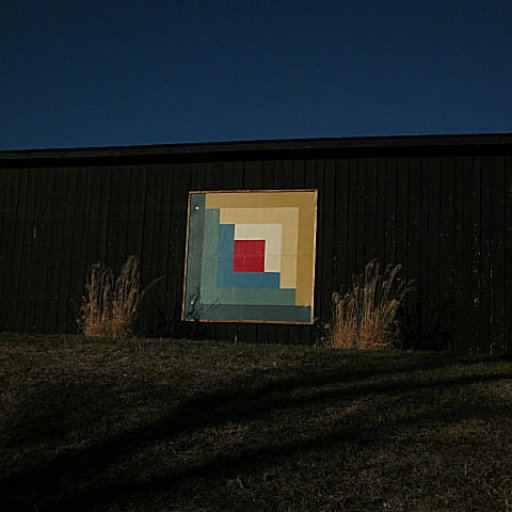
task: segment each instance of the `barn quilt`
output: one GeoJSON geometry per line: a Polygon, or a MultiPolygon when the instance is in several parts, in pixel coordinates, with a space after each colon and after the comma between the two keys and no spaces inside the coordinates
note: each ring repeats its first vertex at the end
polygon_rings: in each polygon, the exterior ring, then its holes
{"type": "Polygon", "coordinates": [[[301,323],[312,323],[315,257],[317,191],[311,190],[286,191],[270,191],[210,192],[190,192],[189,206],[184,300],[182,316],[184,320],[301,323]]]}

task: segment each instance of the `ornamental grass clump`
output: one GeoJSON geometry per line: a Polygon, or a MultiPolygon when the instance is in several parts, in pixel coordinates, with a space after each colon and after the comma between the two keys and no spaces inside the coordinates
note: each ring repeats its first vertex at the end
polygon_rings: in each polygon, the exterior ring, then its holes
{"type": "Polygon", "coordinates": [[[344,295],[334,291],[332,298],[332,321],[327,338],[329,345],[336,348],[355,349],[384,349],[393,347],[397,342],[399,334],[399,323],[397,319],[397,313],[407,293],[413,290],[412,281],[406,283],[399,280],[398,276],[402,265],[388,266],[383,276],[379,273],[380,265],[375,259],[366,264],[365,272],[359,276],[353,276],[353,282],[352,289],[344,295]]]}
{"type": "Polygon", "coordinates": [[[80,317],[78,321],[81,332],[87,336],[112,337],[127,337],[132,335],[141,302],[148,289],[161,280],[163,276],[151,282],[144,290],[140,291],[140,263],[138,258],[132,254],[123,265],[119,276],[114,281],[114,275],[112,270],[100,262],[92,264],[90,275],[85,286],[86,294],[83,299],[80,317]]]}

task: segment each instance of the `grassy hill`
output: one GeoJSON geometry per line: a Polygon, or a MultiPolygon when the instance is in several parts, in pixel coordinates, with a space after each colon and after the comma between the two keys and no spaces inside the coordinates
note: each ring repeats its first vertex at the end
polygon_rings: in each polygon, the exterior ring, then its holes
{"type": "Polygon", "coordinates": [[[161,340],[121,340],[0,335],[0,504],[4,511],[277,511],[512,511],[512,366],[510,358],[477,356],[454,357],[438,353],[358,352],[306,347],[161,340]]]}

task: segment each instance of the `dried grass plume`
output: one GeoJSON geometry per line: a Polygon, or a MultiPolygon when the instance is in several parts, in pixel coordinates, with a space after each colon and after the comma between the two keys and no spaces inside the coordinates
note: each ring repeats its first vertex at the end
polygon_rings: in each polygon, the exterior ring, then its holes
{"type": "Polygon", "coordinates": [[[144,290],[140,291],[140,263],[138,258],[132,254],[127,260],[122,268],[119,276],[114,281],[114,275],[112,270],[100,262],[92,264],[90,275],[86,281],[85,288],[86,293],[83,300],[78,321],[80,331],[87,336],[114,337],[127,337],[132,335],[141,302],[147,290],[166,276],[153,280],[144,290]]]}
{"type": "Polygon", "coordinates": [[[413,280],[407,283],[399,281],[398,275],[402,265],[388,266],[383,276],[379,273],[380,267],[376,260],[372,260],[366,266],[364,274],[353,277],[352,289],[344,295],[334,291],[332,298],[332,323],[329,329],[327,340],[329,345],[336,348],[381,349],[390,348],[396,343],[399,333],[399,324],[397,318],[397,312],[407,293],[413,290],[413,280]]]}

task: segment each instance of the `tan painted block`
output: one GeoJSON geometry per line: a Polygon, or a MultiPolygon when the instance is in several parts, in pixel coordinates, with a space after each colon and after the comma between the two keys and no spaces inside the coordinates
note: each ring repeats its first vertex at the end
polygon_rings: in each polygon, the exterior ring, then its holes
{"type": "Polygon", "coordinates": [[[281,257],[281,265],[280,288],[296,288],[296,283],[297,269],[296,256],[298,252],[299,228],[299,208],[222,208],[220,211],[220,224],[282,224],[281,257]],[[284,263],[283,256],[293,256],[293,259],[288,257],[284,263]]]}
{"type": "Polygon", "coordinates": [[[261,208],[284,207],[298,207],[302,208],[309,207],[315,209],[316,205],[316,192],[312,191],[261,191],[256,192],[250,191],[244,192],[216,192],[206,193],[205,202],[206,208],[261,208]]]}
{"type": "Polygon", "coordinates": [[[280,288],[296,288],[296,305],[313,305],[316,229],[316,213],[317,195],[315,191],[238,191],[236,192],[216,192],[206,193],[205,202],[206,208],[217,208],[221,209],[220,220],[221,224],[251,224],[255,225],[266,224],[281,224],[281,255],[278,263],[277,259],[269,258],[269,265],[273,268],[280,266],[281,275],[280,288]]]}

